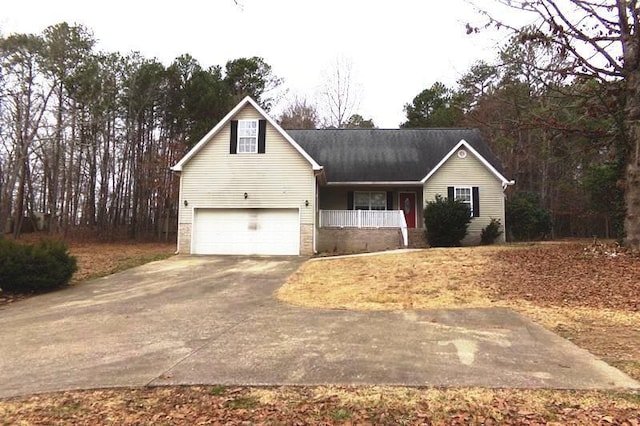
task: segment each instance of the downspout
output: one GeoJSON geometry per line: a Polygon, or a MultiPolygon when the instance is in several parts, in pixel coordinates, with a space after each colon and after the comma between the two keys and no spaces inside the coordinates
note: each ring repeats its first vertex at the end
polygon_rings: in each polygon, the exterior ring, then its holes
{"type": "Polygon", "coordinates": [[[318,186],[319,188],[318,182],[316,177],[315,182],[314,204],[313,223],[313,253],[316,254],[318,253],[317,248],[317,238],[318,204],[318,186]]]}
{"type": "Polygon", "coordinates": [[[319,179],[324,179],[324,171],[322,167],[318,170],[314,170],[315,191],[314,198],[314,207],[313,218],[313,253],[316,254],[318,253],[317,246],[317,231],[318,227],[319,207],[319,179]]]}
{"type": "Polygon", "coordinates": [[[177,209],[177,231],[176,246],[176,250],[174,254],[176,255],[180,254],[180,244],[181,236],[180,227],[182,211],[181,204],[182,206],[182,195],[183,197],[182,185],[183,181],[181,172],[177,172],[179,173],[179,193],[177,209]]]}
{"type": "Polygon", "coordinates": [[[502,227],[503,227],[502,242],[506,244],[506,236],[507,238],[506,231],[506,208],[505,204],[506,196],[505,192],[508,187],[511,186],[515,185],[515,180],[510,180],[512,181],[503,181],[502,185],[503,193],[503,205],[502,203],[503,208],[502,227]]]}

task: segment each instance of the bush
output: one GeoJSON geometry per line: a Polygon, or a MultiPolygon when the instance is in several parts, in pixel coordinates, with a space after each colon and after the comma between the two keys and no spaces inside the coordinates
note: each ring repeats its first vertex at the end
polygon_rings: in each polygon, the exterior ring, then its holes
{"type": "Polygon", "coordinates": [[[428,202],[425,207],[424,214],[427,241],[431,247],[447,247],[460,246],[462,239],[466,236],[468,226],[471,221],[471,215],[468,205],[456,200],[444,198],[440,195],[436,195],[435,201],[428,202]]]}
{"type": "Polygon", "coordinates": [[[73,274],[77,269],[76,259],[68,254],[67,247],[62,241],[44,240],[35,245],[27,245],[0,238],[0,287],[3,291],[21,293],[49,291],[61,287],[69,282],[73,274]]]}
{"type": "Polygon", "coordinates": [[[486,227],[482,229],[481,234],[481,245],[489,245],[493,244],[498,237],[502,234],[501,223],[499,219],[492,218],[490,222],[486,227]]]}
{"type": "Polygon", "coordinates": [[[514,241],[526,241],[543,239],[550,233],[552,226],[552,219],[550,211],[542,207],[539,197],[534,193],[520,193],[513,196],[506,204],[506,224],[508,228],[508,234],[514,241]]]}

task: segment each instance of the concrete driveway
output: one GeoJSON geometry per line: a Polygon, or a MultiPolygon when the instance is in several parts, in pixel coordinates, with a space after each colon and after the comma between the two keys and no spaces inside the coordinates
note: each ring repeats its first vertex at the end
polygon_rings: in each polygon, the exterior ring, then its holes
{"type": "Polygon", "coordinates": [[[36,297],[0,308],[0,397],[66,389],[177,384],[376,384],[513,387],[590,388],[640,387],[638,383],[576,346],[507,309],[479,309],[390,312],[360,312],[316,310],[293,307],[275,300],[272,294],[303,261],[297,258],[173,257],[50,294],[36,297]]]}

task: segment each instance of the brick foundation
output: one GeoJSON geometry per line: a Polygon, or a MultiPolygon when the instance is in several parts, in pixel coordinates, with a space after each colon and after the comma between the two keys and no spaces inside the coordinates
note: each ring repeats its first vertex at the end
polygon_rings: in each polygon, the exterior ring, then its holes
{"type": "Polygon", "coordinates": [[[422,228],[409,228],[408,231],[409,248],[427,248],[428,246],[425,236],[425,230],[422,228]]]}
{"type": "Polygon", "coordinates": [[[354,253],[378,251],[392,249],[402,248],[403,246],[401,230],[397,229],[346,229],[320,228],[317,233],[317,249],[319,253],[354,253]]]}
{"type": "Polygon", "coordinates": [[[313,234],[314,226],[311,224],[300,224],[300,256],[310,256],[314,254],[313,239],[313,234]]]}
{"type": "Polygon", "coordinates": [[[180,223],[178,226],[178,250],[179,254],[191,254],[191,233],[192,225],[190,224],[180,223]]]}

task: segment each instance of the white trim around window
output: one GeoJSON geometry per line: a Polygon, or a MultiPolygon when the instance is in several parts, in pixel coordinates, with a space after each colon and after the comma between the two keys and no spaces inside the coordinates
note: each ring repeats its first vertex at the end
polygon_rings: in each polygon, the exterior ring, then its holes
{"type": "Polygon", "coordinates": [[[259,125],[258,120],[238,120],[237,141],[237,154],[246,153],[258,153],[258,133],[259,125]]]}
{"type": "Polygon", "coordinates": [[[387,210],[387,193],[384,191],[354,191],[354,201],[353,210],[387,210]]]}
{"type": "Polygon", "coordinates": [[[454,199],[459,201],[465,204],[468,204],[470,212],[471,217],[475,216],[474,215],[473,208],[473,190],[471,186],[454,186],[454,199]]]}

